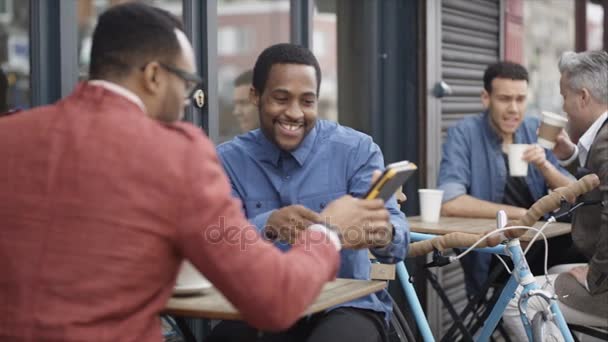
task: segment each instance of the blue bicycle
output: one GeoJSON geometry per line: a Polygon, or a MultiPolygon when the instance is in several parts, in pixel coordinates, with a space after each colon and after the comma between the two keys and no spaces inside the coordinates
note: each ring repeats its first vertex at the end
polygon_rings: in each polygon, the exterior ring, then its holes
{"type": "MultiPolygon", "coordinates": [[[[521,220],[508,224],[506,214],[502,211],[497,214],[497,229],[484,234],[453,233],[442,236],[415,233],[411,234],[412,242],[408,256],[419,256],[434,252],[434,266],[444,266],[461,258],[472,250],[510,257],[514,266],[512,274],[484,323],[477,341],[489,341],[509,302],[514,296],[519,284],[523,287],[519,301],[520,316],[529,341],[545,341],[548,324],[555,324],[565,341],[575,341],[556,301],[556,297],[539,286],[530,271],[525,256],[526,251],[522,249],[518,238],[528,230],[538,231],[527,248],[540,236],[548,244],[542,230],[557,219],[553,216],[539,229],[530,227],[542,216],[559,208],[564,200],[574,204],[577,197],[600,185],[597,175],[588,175],[567,187],[561,188],[537,201],[521,220]],[[538,312],[531,319],[526,312],[529,299],[534,297],[542,298],[547,304],[547,310],[538,312]],[[440,253],[451,248],[468,248],[464,252],[456,256],[446,257],[440,253]]],[[[409,280],[409,274],[403,262],[397,264],[397,273],[418,328],[424,341],[435,341],[415,291],[409,280]]],[[[580,203],[570,208],[569,214],[584,203],[580,203]]],[[[545,275],[547,260],[547,248],[545,248],[545,275]]]]}

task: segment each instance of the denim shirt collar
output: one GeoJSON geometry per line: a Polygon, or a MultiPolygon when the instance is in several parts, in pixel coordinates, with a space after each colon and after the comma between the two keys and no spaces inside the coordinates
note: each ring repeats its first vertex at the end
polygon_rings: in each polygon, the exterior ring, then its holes
{"type": "Polygon", "coordinates": [[[483,122],[485,135],[488,140],[494,147],[498,146],[502,144],[502,140],[497,131],[493,126],[491,122],[491,118],[489,114],[489,111],[484,111],[483,114],[483,122]]]}
{"type": "Polygon", "coordinates": [[[273,142],[269,140],[261,130],[258,130],[258,142],[259,142],[261,159],[270,162],[277,168],[281,153],[289,153],[296,161],[300,167],[302,166],[310,154],[315,144],[316,138],[318,134],[318,120],[312,130],[304,137],[304,139],[295,150],[289,152],[283,151],[273,142]]]}

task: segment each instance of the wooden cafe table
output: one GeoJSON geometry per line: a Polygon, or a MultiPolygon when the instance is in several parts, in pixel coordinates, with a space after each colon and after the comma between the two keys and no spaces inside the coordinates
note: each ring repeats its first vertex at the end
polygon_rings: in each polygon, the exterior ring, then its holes
{"type": "MultiPolygon", "coordinates": [[[[172,296],[162,314],[167,314],[175,317],[179,327],[183,334],[186,341],[196,341],[192,332],[185,322],[183,318],[195,318],[229,320],[241,320],[242,318],[237,309],[216,289],[213,287],[204,291],[200,295],[181,297],[172,296]]],[[[355,299],[374,293],[383,289],[387,286],[387,282],[383,281],[346,279],[339,278],[331,282],[328,282],[323,288],[319,296],[306,311],[302,313],[302,317],[325,310],[336,305],[348,302],[355,299]]],[[[272,308],[260,308],[260,310],[267,310],[272,308]]]]}
{"type": "MultiPolygon", "coordinates": [[[[238,320],[242,319],[241,315],[233,305],[215,288],[211,288],[200,295],[180,297],[175,296],[170,299],[163,313],[175,316],[181,316],[195,318],[217,319],[224,320],[238,320]]],[[[331,282],[328,282],[324,287],[320,295],[306,311],[301,314],[304,316],[319,312],[339,304],[347,302],[370,294],[384,289],[387,285],[387,281],[371,281],[339,278],[331,282]]],[[[266,310],[272,308],[260,308],[260,310],[266,310]]]]}
{"type": "MultiPolygon", "coordinates": [[[[414,217],[408,217],[411,232],[430,234],[442,235],[454,232],[459,232],[479,234],[496,228],[496,219],[490,219],[471,218],[455,217],[440,217],[439,223],[428,223],[422,222],[419,215],[414,217]]],[[[548,239],[554,237],[567,234],[571,232],[571,224],[567,223],[555,222],[546,227],[543,232],[548,239]]],[[[520,237],[523,246],[532,239],[536,231],[528,230],[527,233],[520,237]]],[[[545,222],[542,221],[535,223],[534,228],[540,229],[545,222]]],[[[542,241],[542,237],[538,237],[537,241],[542,241]]]]}

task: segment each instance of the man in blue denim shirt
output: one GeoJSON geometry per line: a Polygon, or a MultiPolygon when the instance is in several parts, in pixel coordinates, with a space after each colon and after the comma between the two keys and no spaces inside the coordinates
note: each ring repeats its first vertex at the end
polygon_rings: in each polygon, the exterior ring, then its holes
{"type": "MultiPolygon", "coordinates": [[[[448,135],[443,147],[439,178],[439,188],[444,190],[442,215],[451,216],[494,218],[498,210],[505,210],[509,218],[520,218],[535,201],[546,194],[548,188],[552,189],[569,184],[572,178],[565,169],[560,166],[554,155],[536,144],[539,121],[535,118],[525,116],[525,111],[528,88],[528,73],[522,65],[506,62],[500,62],[488,67],[484,74],[484,87],[481,98],[486,111],[476,116],[466,118],[448,130],[448,135]],[[513,143],[530,145],[524,153],[523,159],[529,162],[527,177],[510,177],[506,158],[507,146],[513,143]]],[[[472,253],[461,259],[465,272],[468,295],[476,294],[487,278],[492,255],[480,253],[472,253]]]]}
{"type": "MultiPolygon", "coordinates": [[[[258,107],[260,115],[260,128],[219,146],[218,153],[232,184],[234,195],[241,199],[246,215],[266,237],[288,242],[309,223],[323,220],[318,213],[332,200],[347,194],[361,198],[370,187],[373,171],[384,168],[383,156],[379,148],[369,136],[338,124],[317,119],[317,104],[321,75],[317,60],[308,49],[290,44],[277,44],[263,51],[255,64],[251,99],[258,107]]],[[[267,340],[312,341],[386,341],[386,323],[392,311],[390,299],[386,291],[382,291],[344,304],[320,314],[303,319],[285,333],[263,335],[267,340]]],[[[409,240],[407,223],[394,198],[387,203],[392,227],[369,227],[370,231],[380,231],[389,239],[365,242],[369,249],[381,262],[394,263],[403,260],[409,240]]],[[[338,277],[360,279],[369,279],[371,266],[367,250],[341,250],[341,265],[338,277]]],[[[223,322],[214,330],[213,339],[244,340],[255,337],[255,331],[239,323],[223,322]]],[[[290,248],[285,243],[280,248],[290,248]]]]}

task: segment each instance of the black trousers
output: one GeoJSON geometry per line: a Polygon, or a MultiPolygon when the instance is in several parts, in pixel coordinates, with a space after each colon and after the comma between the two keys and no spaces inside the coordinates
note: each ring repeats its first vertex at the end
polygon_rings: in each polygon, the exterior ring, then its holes
{"type": "Polygon", "coordinates": [[[275,342],[281,341],[298,342],[350,341],[371,342],[387,342],[387,329],[383,314],[369,310],[350,308],[338,308],[329,312],[319,313],[300,320],[287,331],[276,333],[261,332],[241,321],[223,321],[214,328],[205,342],[231,342],[236,341],[275,342]]]}

